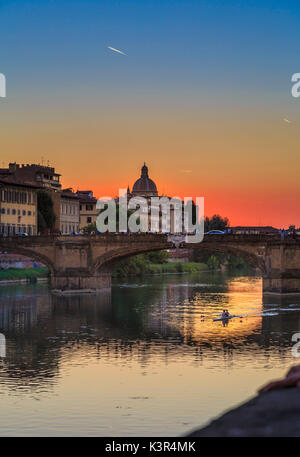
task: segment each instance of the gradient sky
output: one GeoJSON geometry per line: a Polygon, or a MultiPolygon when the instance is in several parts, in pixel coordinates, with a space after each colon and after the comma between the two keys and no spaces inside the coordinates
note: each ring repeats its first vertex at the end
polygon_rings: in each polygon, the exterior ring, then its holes
{"type": "Polygon", "coordinates": [[[116,195],[119,187],[131,186],[140,173],[140,168],[145,160],[161,194],[186,196],[204,196],[207,216],[216,212],[229,218],[232,225],[238,224],[287,226],[291,224],[300,225],[299,197],[300,147],[299,135],[300,115],[300,100],[291,96],[291,75],[300,71],[300,1],[160,0],[155,1],[73,0],[0,1],[0,71],[7,77],[7,99],[0,99],[0,167],[11,161],[29,163],[50,162],[62,176],[64,187],[92,188],[97,196],[116,195]],[[109,51],[108,45],[126,52],[126,56],[109,51]],[[284,118],[290,119],[293,123],[285,123],[284,118]]]}

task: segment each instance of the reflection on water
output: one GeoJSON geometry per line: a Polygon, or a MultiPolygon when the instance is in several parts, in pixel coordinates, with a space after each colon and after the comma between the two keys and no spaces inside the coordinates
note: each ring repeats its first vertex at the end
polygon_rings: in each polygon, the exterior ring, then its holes
{"type": "Polygon", "coordinates": [[[148,277],[146,281],[133,281],[115,284],[111,293],[63,297],[51,295],[46,285],[7,286],[0,289],[0,332],[5,338],[5,352],[0,355],[0,396],[1,402],[0,435],[54,435],[101,436],[182,435],[189,430],[206,422],[215,415],[254,394],[258,386],[271,378],[282,374],[286,368],[295,362],[291,355],[292,335],[300,330],[300,297],[262,297],[260,277],[227,277],[218,273],[199,273],[192,275],[172,275],[148,277]],[[226,322],[212,320],[219,317],[224,308],[232,314],[240,316],[226,322]]]}

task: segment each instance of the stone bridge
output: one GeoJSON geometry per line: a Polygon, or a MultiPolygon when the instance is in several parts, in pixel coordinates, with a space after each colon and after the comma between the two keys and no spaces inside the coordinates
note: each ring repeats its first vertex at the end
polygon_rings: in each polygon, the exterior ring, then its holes
{"type": "Polygon", "coordinates": [[[263,277],[263,291],[271,293],[300,293],[300,239],[287,238],[283,240],[277,235],[207,235],[201,243],[185,243],[184,237],[175,235],[168,236],[163,234],[102,234],[91,236],[54,236],[12,237],[0,238],[0,252],[8,252],[23,255],[38,260],[47,266],[50,270],[51,284],[52,290],[60,293],[83,292],[95,292],[111,286],[111,270],[116,262],[132,255],[176,247],[180,247],[213,251],[233,254],[244,258],[260,270],[263,277]]]}

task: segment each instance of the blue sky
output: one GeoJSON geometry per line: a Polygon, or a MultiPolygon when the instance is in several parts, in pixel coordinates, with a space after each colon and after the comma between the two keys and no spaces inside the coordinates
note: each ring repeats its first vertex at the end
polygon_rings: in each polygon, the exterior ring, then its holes
{"type": "Polygon", "coordinates": [[[119,185],[127,186],[137,178],[141,164],[145,160],[160,189],[172,195],[205,195],[209,212],[220,212],[237,224],[262,222],[257,210],[258,200],[265,224],[289,224],[298,211],[299,191],[299,117],[300,100],[291,96],[291,75],[300,71],[300,1],[266,1],[177,0],[167,1],[62,0],[56,1],[0,0],[0,71],[7,77],[7,97],[0,102],[0,146],[3,161],[36,162],[45,156],[63,174],[65,186],[94,188],[96,194],[113,194],[119,185]],[[124,51],[126,56],[107,50],[108,45],[124,51]],[[291,123],[284,122],[284,118],[291,119],[291,123]],[[185,175],[182,169],[191,171],[185,175]]]}
{"type": "Polygon", "coordinates": [[[296,1],[175,1],[78,1],[72,0],[46,1],[42,0],[32,1],[1,1],[0,57],[0,71],[9,75],[11,82],[36,85],[53,84],[79,85],[93,83],[129,87],[133,86],[153,88],[199,86],[199,82],[210,87],[219,83],[227,88],[246,85],[258,89],[280,87],[289,76],[297,70],[300,47],[299,33],[300,25],[300,4],[296,1]],[[127,51],[128,57],[123,59],[107,50],[108,45],[127,51]]]}

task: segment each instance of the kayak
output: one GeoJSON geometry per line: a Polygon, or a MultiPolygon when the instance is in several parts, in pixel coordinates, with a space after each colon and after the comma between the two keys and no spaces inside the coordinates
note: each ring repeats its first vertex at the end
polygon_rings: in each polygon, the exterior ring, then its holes
{"type": "Polygon", "coordinates": [[[234,318],[235,317],[239,317],[241,316],[232,315],[227,317],[222,317],[213,319],[213,321],[223,321],[234,318]]]}

